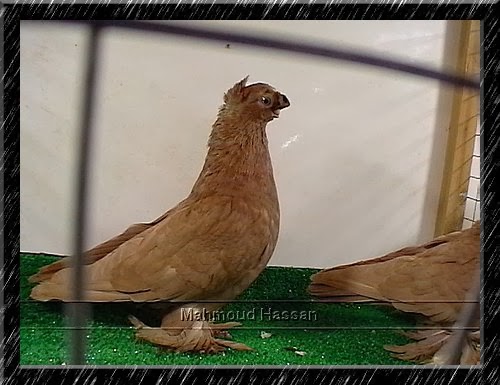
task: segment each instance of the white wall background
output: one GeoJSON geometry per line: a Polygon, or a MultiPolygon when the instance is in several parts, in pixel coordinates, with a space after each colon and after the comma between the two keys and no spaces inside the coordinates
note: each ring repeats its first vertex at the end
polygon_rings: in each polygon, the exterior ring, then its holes
{"type": "MultiPolygon", "coordinates": [[[[289,97],[292,105],[267,127],[282,211],[282,222],[279,243],[270,264],[323,267],[373,257],[407,245],[425,241],[432,237],[438,201],[451,102],[451,89],[434,81],[340,62],[331,62],[244,47],[234,44],[200,42],[134,32],[110,30],[104,34],[98,92],[95,142],[93,148],[89,232],[86,245],[90,247],[122,231],[131,223],[152,220],[186,196],[201,168],[206,150],[206,141],[225,90],[249,73],[251,81],[269,82],[289,97]]],[[[22,21],[21,26],[21,250],[70,255],[73,220],[73,188],[83,75],[88,35],[84,27],[22,21]]],[[[217,21],[200,23],[208,27],[226,27],[239,31],[253,31],[265,36],[284,35],[300,39],[337,43],[443,69],[452,67],[456,56],[457,22],[427,21],[217,21]]]]}

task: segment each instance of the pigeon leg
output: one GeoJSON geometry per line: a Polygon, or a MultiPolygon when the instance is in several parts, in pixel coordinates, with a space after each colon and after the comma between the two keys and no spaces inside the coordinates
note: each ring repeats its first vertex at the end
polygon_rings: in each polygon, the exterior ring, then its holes
{"type": "Polygon", "coordinates": [[[136,337],[167,349],[179,352],[185,352],[218,353],[223,351],[227,348],[238,350],[253,350],[244,344],[219,338],[220,336],[227,337],[226,329],[241,325],[237,322],[229,322],[216,324],[200,315],[203,314],[194,305],[188,308],[185,307],[179,308],[165,315],[159,328],[150,327],[146,325],[133,316],[129,317],[130,322],[137,328],[136,337]],[[189,308],[189,312],[185,310],[189,308]]]}

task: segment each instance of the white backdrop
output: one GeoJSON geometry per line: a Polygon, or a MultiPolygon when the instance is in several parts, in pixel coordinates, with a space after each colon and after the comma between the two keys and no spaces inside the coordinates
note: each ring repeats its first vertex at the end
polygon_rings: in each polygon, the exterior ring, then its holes
{"type": "MultiPolygon", "coordinates": [[[[368,258],[405,246],[430,239],[433,234],[441,180],[451,101],[451,89],[434,81],[340,62],[330,62],[231,44],[201,42],[120,30],[110,30],[104,34],[98,87],[95,141],[93,145],[89,232],[86,245],[90,247],[122,231],[131,223],[152,220],[186,196],[203,165],[207,138],[226,89],[248,74],[251,82],[261,81],[270,83],[288,96],[292,105],[267,127],[282,211],[282,222],[279,243],[270,264],[322,267],[368,258]]],[[[21,251],[70,254],[73,220],[73,187],[82,90],[88,31],[83,27],[23,21],[21,29],[21,251]]],[[[216,21],[196,22],[208,27],[227,27],[237,31],[249,30],[265,36],[283,35],[300,39],[337,43],[431,66],[437,69],[450,68],[456,58],[457,22],[432,21],[216,21]]]]}

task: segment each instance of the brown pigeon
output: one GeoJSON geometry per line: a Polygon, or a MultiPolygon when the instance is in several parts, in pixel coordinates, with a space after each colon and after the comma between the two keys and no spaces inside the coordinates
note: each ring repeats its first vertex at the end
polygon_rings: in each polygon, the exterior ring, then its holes
{"type": "MultiPolygon", "coordinates": [[[[120,235],[91,249],[85,254],[84,281],[84,299],[90,302],[112,302],[129,301],[145,303],[168,303],[160,328],[148,327],[134,317],[129,318],[137,328],[137,337],[157,345],[178,351],[220,352],[226,347],[243,350],[250,349],[246,345],[218,338],[225,328],[233,327],[238,323],[214,324],[210,315],[244,291],[262,272],[274,251],[278,237],[280,213],[266,131],[267,124],[279,116],[281,110],[290,105],[287,97],[268,84],[258,83],[246,86],[248,76],[226,92],[208,142],[208,151],[203,168],[188,197],[153,222],[133,225],[120,235]]],[[[41,301],[57,300],[72,301],[72,270],[67,257],[42,269],[29,280],[39,284],[32,289],[31,298],[41,301]]]]}
{"type": "MultiPolygon", "coordinates": [[[[308,289],[311,294],[326,299],[330,302],[385,302],[402,311],[422,315],[428,328],[406,334],[417,342],[401,346],[385,346],[386,349],[394,353],[395,357],[405,360],[423,363],[430,363],[439,361],[433,357],[447,341],[451,333],[449,329],[457,321],[465,300],[479,276],[480,252],[480,225],[477,221],[470,229],[449,233],[420,246],[404,248],[381,257],[322,270],[311,277],[312,282],[308,289]]],[[[480,359],[479,340],[479,330],[468,333],[461,357],[461,364],[478,364],[480,359]]],[[[479,312],[474,317],[474,326],[479,328],[479,312]]]]}

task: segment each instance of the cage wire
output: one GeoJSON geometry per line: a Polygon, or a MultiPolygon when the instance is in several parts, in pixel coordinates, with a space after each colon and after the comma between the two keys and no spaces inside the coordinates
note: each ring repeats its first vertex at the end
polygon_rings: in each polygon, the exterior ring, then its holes
{"type": "MultiPolygon", "coordinates": [[[[371,66],[433,79],[455,86],[461,97],[456,97],[458,104],[478,102],[479,78],[479,71],[457,71],[456,74],[438,71],[425,67],[388,59],[375,55],[337,47],[303,43],[291,40],[264,38],[252,35],[216,30],[181,26],[178,24],[129,21],[125,22],[109,21],[60,21],[58,22],[86,24],[91,27],[84,85],[83,104],[80,131],[80,148],[76,186],[77,202],[75,216],[73,264],[75,268],[74,281],[72,290],[74,301],[66,304],[69,321],[69,349],[70,365],[85,365],[86,337],[86,323],[89,317],[89,304],[84,302],[83,293],[83,242],[86,232],[87,183],[89,164],[89,149],[92,145],[92,132],[96,83],[99,60],[99,40],[103,28],[119,28],[200,40],[222,41],[247,45],[267,49],[278,50],[293,54],[301,54],[324,59],[339,60],[371,66]]],[[[459,167],[461,175],[466,169],[467,177],[461,186],[469,186],[469,193],[465,195],[467,203],[457,205],[455,212],[461,212],[464,224],[479,219],[479,133],[477,128],[472,138],[477,147],[473,153],[459,167]]],[[[479,44],[477,50],[468,56],[469,62],[476,61],[479,69],[479,44]]],[[[467,39],[471,40],[470,22],[464,22],[467,39]]],[[[462,125],[469,127],[472,121],[477,122],[470,115],[462,125]]],[[[473,26],[479,35],[479,22],[473,26]]],[[[472,109],[477,119],[478,111],[472,109]]],[[[458,191],[447,191],[453,195],[458,191]]],[[[462,119],[465,113],[458,113],[462,119]]]]}
{"type": "Polygon", "coordinates": [[[478,128],[476,133],[474,136],[474,145],[473,154],[471,158],[471,169],[468,184],[467,194],[465,196],[465,204],[463,224],[463,228],[470,228],[474,222],[480,220],[480,206],[481,202],[480,189],[480,164],[481,160],[480,147],[480,140],[479,121],[478,124],[478,128]]]}

